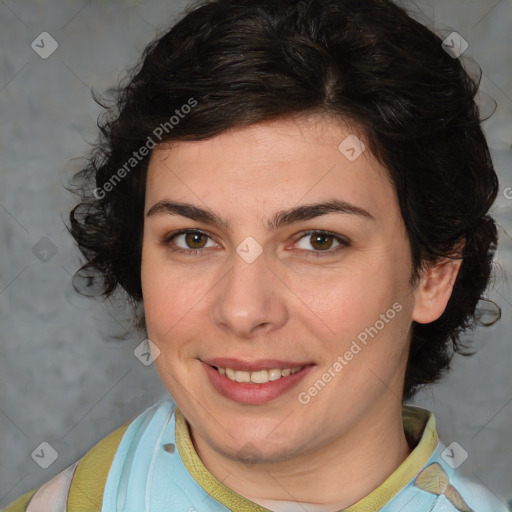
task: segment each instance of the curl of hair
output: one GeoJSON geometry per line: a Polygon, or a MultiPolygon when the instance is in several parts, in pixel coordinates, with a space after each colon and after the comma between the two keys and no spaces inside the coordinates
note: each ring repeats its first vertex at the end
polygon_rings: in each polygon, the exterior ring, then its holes
{"type": "MultiPolygon", "coordinates": [[[[370,150],[387,169],[399,203],[410,244],[414,270],[411,285],[428,265],[442,258],[463,258],[450,300],[440,319],[428,324],[413,323],[410,353],[404,387],[404,398],[410,397],[423,385],[437,381],[448,367],[454,352],[464,353],[460,335],[475,326],[476,308],[488,284],[497,240],[496,226],[488,212],[498,193],[498,184],[475,101],[480,78],[471,78],[460,60],[443,51],[441,38],[389,0],[212,0],[195,5],[178,23],[147,46],[140,63],[127,76],[114,107],[108,107],[99,124],[102,134],[85,167],[77,175],[80,203],[70,212],[70,231],[86,259],[81,272],[100,280],[101,294],[108,296],[121,288],[136,305],[142,301],[140,274],[145,184],[149,154],[141,158],[139,152],[151,138],[152,143],[207,139],[233,128],[285,117],[324,114],[342,119],[359,128],[370,150]],[[196,104],[172,126],[168,121],[186,105],[196,104]],[[155,128],[167,126],[162,140],[156,139],[155,128]]],[[[143,328],[144,320],[140,317],[138,327],[143,328]]]]}

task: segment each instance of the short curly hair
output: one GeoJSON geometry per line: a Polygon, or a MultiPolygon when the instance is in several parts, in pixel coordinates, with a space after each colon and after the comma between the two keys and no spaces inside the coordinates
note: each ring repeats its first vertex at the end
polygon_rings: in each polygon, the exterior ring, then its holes
{"type": "MultiPolygon", "coordinates": [[[[488,212],[497,195],[499,186],[475,100],[481,77],[472,78],[460,60],[443,48],[441,38],[389,0],[209,0],[192,6],[174,26],[147,46],[138,65],[129,72],[113,105],[107,107],[98,124],[102,133],[71,188],[81,199],[71,212],[69,229],[86,260],[78,273],[99,284],[99,293],[107,297],[123,289],[134,306],[143,304],[140,273],[146,174],[152,146],[160,142],[208,139],[229,129],[290,116],[317,114],[333,115],[359,126],[372,153],[386,168],[397,195],[411,248],[413,268],[411,284],[415,283],[421,271],[440,258],[463,258],[450,300],[440,318],[426,325],[413,322],[411,345],[404,386],[404,398],[412,397],[423,385],[437,381],[448,368],[455,351],[465,355],[461,334],[476,326],[477,306],[489,284],[498,231],[488,212]],[[465,242],[461,253],[456,249],[461,241],[465,242]]],[[[146,330],[142,314],[136,326],[146,330]]]]}

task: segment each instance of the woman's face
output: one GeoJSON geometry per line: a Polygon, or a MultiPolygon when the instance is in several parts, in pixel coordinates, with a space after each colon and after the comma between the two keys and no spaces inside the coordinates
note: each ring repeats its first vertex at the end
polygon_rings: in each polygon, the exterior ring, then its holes
{"type": "Polygon", "coordinates": [[[142,285],[149,338],[161,351],[154,362],[165,385],[192,426],[193,433],[219,453],[234,459],[283,460],[327,446],[372,411],[384,411],[390,403],[400,409],[411,322],[415,314],[415,292],[408,283],[412,272],[409,244],[395,193],[385,171],[366,148],[358,157],[361,148],[346,124],[315,116],[297,121],[280,120],[229,131],[205,141],[175,143],[172,148],[154,150],[148,168],[142,260],[142,285]],[[329,202],[330,207],[312,206],[329,202]]]}

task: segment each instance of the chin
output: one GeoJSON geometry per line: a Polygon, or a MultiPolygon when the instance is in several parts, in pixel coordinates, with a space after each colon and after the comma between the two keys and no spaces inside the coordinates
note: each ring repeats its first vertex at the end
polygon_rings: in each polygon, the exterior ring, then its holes
{"type": "Polygon", "coordinates": [[[297,448],[289,445],[272,445],[265,439],[253,439],[240,442],[238,446],[223,447],[220,451],[227,457],[245,464],[269,464],[277,462],[281,462],[292,459],[296,456],[297,448]]]}
{"type": "Polygon", "coordinates": [[[305,432],[296,432],[292,434],[282,431],[277,434],[277,429],[282,422],[282,418],[277,421],[267,422],[264,428],[254,429],[253,420],[241,421],[239,416],[228,423],[222,423],[223,429],[208,432],[208,427],[212,425],[211,421],[205,424],[206,428],[205,433],[207,437],[206,442],[218,452],[228,458],[249,464],[279,462],[288,460],[296,456],[298,452],[302,451],[306,443],[310,444],[312,440],[305,439],[305,432]]]}

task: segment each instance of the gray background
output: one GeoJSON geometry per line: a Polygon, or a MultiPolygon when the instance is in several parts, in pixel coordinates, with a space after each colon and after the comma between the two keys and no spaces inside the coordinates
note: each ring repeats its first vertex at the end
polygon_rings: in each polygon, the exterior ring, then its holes
{"type": "MultiPolygon", "coordinates": [[[[167,394],[153,366],[145,367],[132,353],[142,340],[133,335],[124,343],[111,340],[124,332],[123,311],[76,295],[71,288],[70,276],[78,265],[78,256],[63,223],[74,200],[63,187],[80,165],[80,158],[96,136],[96,118],[100,111],[91,98],[90,87],[101,93],[116,85],[126,68],[133,66],[147,43],[173,21],[187,1],[70,1],[0,0],[0,468],[0,509],[70,465],[105,435],[167,394]],[[47,60],[40,57],[31,47],[32,40],[47,30],[60,46],[47,60]],[[48,442],[59,455],[48,469],[39,468],[30,455],[43,442],[48,442]],[[32,249],[39,242],[39,249],[58,250],[46,263],[37,258],[32,249]]],[[[483,69],[481,104],[484,114],[492,111],[492,97],[497,103],[497,112],[484,124],[501,182],[501,192],[493,211],[500,226],[500,247],[497,258],[495,283],[489,293],[503,307],[503,318],[495,327],[477,330],[473,338],[480,352],[471,358],[456,357],[450,376],[415,399],[417,403],[435,411],[440,436],[446,444],[456,441],[470,454],[460,470],[474,477],[506,501],[512,497],[512,392],[511,293],[506,276],[511,274],[512,200],[505,197],[505,187],[512,187],[512,0],[423,0],[408,6],[423,13],[420,18],[446,36],[454,29],[470,43],[464,55],[473,57],[483,69]]]]}

